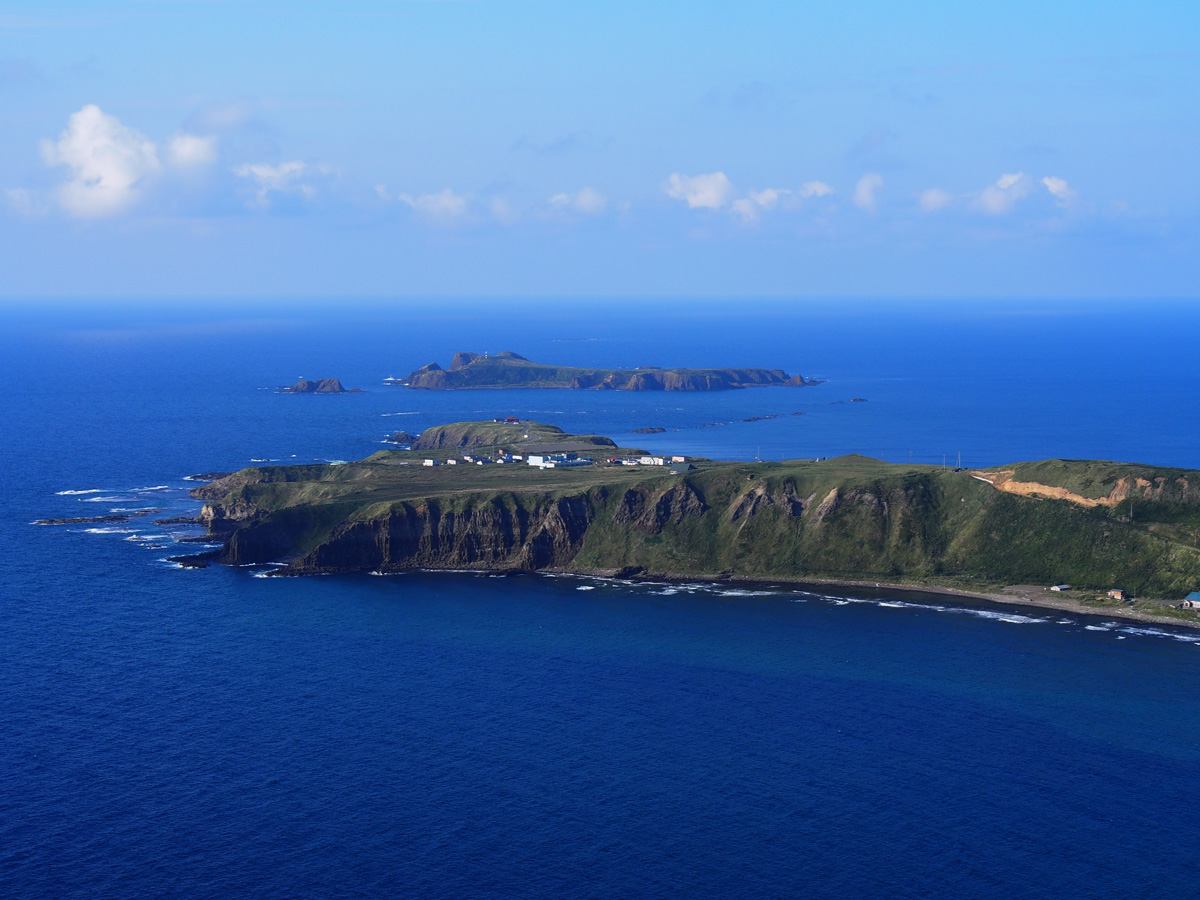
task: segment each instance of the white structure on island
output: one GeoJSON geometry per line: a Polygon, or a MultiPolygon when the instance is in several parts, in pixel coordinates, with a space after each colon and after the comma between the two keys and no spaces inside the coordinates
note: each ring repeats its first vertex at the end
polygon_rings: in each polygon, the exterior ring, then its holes
{"type": "Polygon", "coordinates": [[[571,452],[564,454],[529,454],[526,460],[528,465],[542,469],[586,466],[591,464],[591,458],[580,458],[571,452]]]}

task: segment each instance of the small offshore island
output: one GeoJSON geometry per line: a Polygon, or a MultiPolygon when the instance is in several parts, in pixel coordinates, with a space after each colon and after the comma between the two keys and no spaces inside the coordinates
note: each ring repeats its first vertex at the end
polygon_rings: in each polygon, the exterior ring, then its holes
{"type": "Polygon", "coordinates": [[[642,367],[633,369],[605,369],[550,365],[535,363],[516,353],[506,351],[491,356],[468,352],[455,353],[448,370],[433,362],[411,373],[406,380],[394,383],[412,388],[437,390],[503,388],[539,388],[650,391],[718,391],[760,386],[809,386],[820,382],[799,375],[793,376],[779,369],[746,368],[719,368],[707,369],[642,367]]]}
{"type": "Polygon", "coordinates": [[[290,386],[279,388],[277,392],[287,394],[330,394],[365,393],[360,388],[346,389],[338,378],[323,378],[325,379],[309,380],[302,379],[290,386]]]}
{"type": "Polygon", "coordinates": [[[509,572],[546,571],[654,579],[718,579],[888,585],[966,593],[1006,601],[1195,624],[1196,611],[1177,607],[1200,583],[1200,471],[1100,461],[1046,460],[972,471],[922,465],[891,464],[855,455],[820,461],[742,462],[652,456],[596,435],[570,435],[553,426],[530,422],[461,422],[427,429],[408,450],[385,450],[350,464],[277,466],[244,469],[192,490],[192,497],[205,501],[199,520],[224,546],[206,555],[179,558],[185,565],[278,563],[278,575],[452,569],[509,572]],[[1095,596],[1119,589],[1138,602],[1095,596]],[[1051,595],[1049,586],[1074,587],[1051,595]]]}

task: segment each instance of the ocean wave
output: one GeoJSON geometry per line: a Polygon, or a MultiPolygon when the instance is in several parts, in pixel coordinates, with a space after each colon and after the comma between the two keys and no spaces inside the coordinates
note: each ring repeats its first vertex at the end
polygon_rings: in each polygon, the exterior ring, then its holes
{"type": "Polygon", "coordinates": [[[152,486],[129,489],[126,493],[147,493],[167,490],[171,490],[173,488],[168,485],[158,485],[156,486],[152,486]]]}
{"type": "Polygon", "coordinates": [[[1013,624],[1044,624],[1050,620],[1043,618],[988,610],[974,609],[963,607],[941,607],[940,611],[956,612],[1013,624]]]}
{"type": "Polygon", "coordinates": [[[578,585],[575,590],[582,591],[591,591],[596,589],[596,586],[592,585],[578,585]]]}
{"type": "Polygon", "coordinates": [[[82,490],[63,490],[54,493],[59,496],[70,496],[83,495],[97,493],[104,493],[106,489],[84,489],[82,490]]]}
{"type": "Polygon", "coordinates": [[[1164,629],[1149,627],[1129,625],[1119,625],[1116,630],[1126,635],[1130,635],[1169,639],[1192,644],[1200,644],[1200,634],[1169,631],[1164,629]]]}
{"type": "Polygon", "coordinates": [[[114,527],[96,527],[84,529],[84,533],[93,534],[134,534],[138,532],[138,529],[134,529],[114,527]]]}
{"type": "Polygon", "coordinates": [[[153,542],[170,540],[170,536],[163,534],[145,534],[135,533],[125,538],[125,540],[133,542],[153,542]]]}
{"type": "Polygon", "coordinates": [[[81,502],[102,503],[112,503],[137,502],[139,498],[128,496],[112,495],[114,496],[104,496],[81,498],[81,502]]]}

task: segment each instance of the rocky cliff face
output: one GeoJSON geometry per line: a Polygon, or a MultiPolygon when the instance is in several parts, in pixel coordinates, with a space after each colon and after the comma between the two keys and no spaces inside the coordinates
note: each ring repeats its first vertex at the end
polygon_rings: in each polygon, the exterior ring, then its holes
{"type": "Polygon", "coordinates": [[[457,510],[444,510],[436,500],[416,505],[403,503],[382,518],[338,526],[331,538],[296,562],[293,569],[301,572],[383,570],[419,568],[475,568],[529,570],[567,567],[577,554],[594,514],[588,495],[574,497],[510,499],[495,498],[457,510]]]}

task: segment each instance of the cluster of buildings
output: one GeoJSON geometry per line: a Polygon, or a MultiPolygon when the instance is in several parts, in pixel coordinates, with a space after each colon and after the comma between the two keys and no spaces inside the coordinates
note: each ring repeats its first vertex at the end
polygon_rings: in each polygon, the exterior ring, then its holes
{"type": "Polygon", "coordinates": [[[495,458],[465,454],[459,459],[452,458],[444,459],[427,458],[422,461],[424,466],[456,465],[463,464],[483,465],[524,463],[539,468],[551,468],[574,467],[591,465],[591,458],[580,457],[573,453],[545,454],[535,454],[525,455],[500,452],[495,458]]]}
{"type": "MultiPolygon", "coordinates": [[[[500,451],[494,458],[465,454],[460,458],[439,459],[427,458],[423,460],[423,465],[428,467],[465,464],[482,465],[523,463],[541,469],[579,467],[593,465],[593,460],[589,457],[581,457],[574,453],[529,454],[525,455],[500,451]]],[[[614,465],[635,466],[669,466],[673,473],[694,469],[686,457],[677,455],[668,457],[658,456],[624,457],[608,457],[607,462],[614,465]]]]}
{"type": "Polygon", "coordinates": [[[614,464],[632,466],[640,465],[647,466],[661,466],[673,464],[687,463],[686,457],[682,456],[661,457],[657,456],[642,456],[640,457],[611,457],[607,460],[610,464],[614,464]]]}

